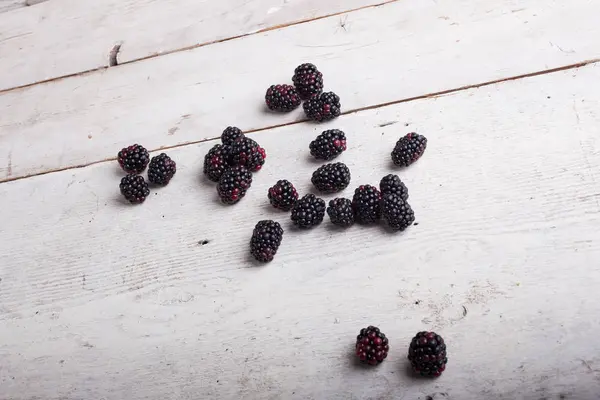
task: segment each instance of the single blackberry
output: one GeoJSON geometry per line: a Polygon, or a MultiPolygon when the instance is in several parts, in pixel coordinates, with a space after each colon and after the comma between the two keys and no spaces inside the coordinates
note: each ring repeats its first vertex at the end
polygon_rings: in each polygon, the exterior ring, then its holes
{"type": "Polygon", "coordinates": [[[263,220],[258,222],[254,228],[250,244],[251,253],[256,260],[263,262],[267,262],[272,261],[282,241],[283,230],[278,222],[270,220],[263,220]]]}
{"type": "Polygon", "coordinates": [[[284,112],[288,112],[297,108],[301,103],[301,99],[295,87],[290,85],[273,85],[268,88],[265,97],[265,101],[267,106],[270,110],[284,112]]]}
{"type": "Polygon", "coordinates": [[[336,198],[329,201],[329,205],[326,211],[330,218],[331,222],[335,225],[346,227],[351,226],[354,222],[354,216],[352,208],[352,204],[351,200],[344,198],[336,198]]]}
{"type": "Polygon", "coordinates": [[[285,211],[289,211],[293,206],[298,199],[298,195],[296,190],[292,183],[286,180],[280,180],[268,190],[268,197],[271,205],[276,208],[285,211]]]}
{"type": "Polygon", "coordinates": [[[235,140],[232,144],[228,161],[231,166],[243,166],[252,172],[256,172],[260,170],[264,164],[266,156],[265,150],[259,146],[257,142],[247,137],[243,136],[235,140]]]}
{"type": "Polygon", "coordinates": [[[307,194],[297,201],[291,211],[291,221],[297,226],[303,228],[309,228],[317,225],[321,223],[324,217],[325,211],[325,201],[312,194],[307,194]]]}
{"type": "Polygon", "coordinates": [[[213,146],[205,156],[204,161],[203,172],[211,181],[218,182],[222,175],[229,167],[227,160],[229,156],[230,151],[230,147],[218,144],[213,146]]]}
{"type": "Polygon", "coordinates": [[[427,145],[427,139],[423,136],[416,133],[409,133],[398,140],[393,151],[392,151],[391,155],[393,163],[397,165],[406,167],[417,161],[423,154],[427,145]]]}
{"type": "Polygon", "coordinates": [[[248,188],[250,188],[252,181],[252,173],[242,166],[234,166],[225,171],[218,182],[217,189],[218,194],[222,202],[226,204],[235,204],[244,197],[248,188]]]}
{"type": "Polygon", "coordinates": [[[392,229],[398,231],[403,231],[414,222],[415,218],[413,210],[408,203],[399,196],[395,194],[383,194],[382,209],[382,215],[392,229]]]}
{"type": "Polygon", "coordinates": [[[400,179],[398,175],[393,174],[389,174],[382,178],[380,182],[380,190],[383,195],[388,194],[394,194],[399,196],[403,200],[407,200],[409,196],[407,187],[400,179]]]}
{"type": "Polygon", "coordinates": [[[387,357],[389,349],[389,343],[387,337],[377,327],[369,326],[369,327],[362,329],[357,337],[355,348],[356,354],[361,361],[370,365],[376,365],[381,363],[387,357]]]}
{"type": "Polygon", "coordinates": [[[328,130],[323,132],[314,140],[309,145],[311,155],[315,158],[328,161],[333,159],[346,150],[346,138],[343,131],[336,129],[328,130]]]}
{"type": "Polygon", "coordinates": [[[413,370],[423,376],[429,376],[438,377],[445,370],[447,362],[446,346],[442,337],[433,332],[427,332],[423,331],[418,333],[412,340],[409,348],[408,359],[410,360],[413,370]]]}
{"type": "Polygon", "coordinates": [[[150,160],[148,151],[142,146],[138,144],[135,144],[128,147],[122,149],[118,154],[118,161],[123,170],[129,173],[140,173],[144,171],[150,160]]]}
{"type": "Polygon", "coordinates": [[[352,205],[356,222],[367,224],[377,222],[381,217],[381,194],[378,189],[370,185],[360,185],[355,191],[352,202],[352,205]]]}
{"type": "Polygon", "coordinates": [[[173,177],[176,172],[176,164],[169,156],[162,152],[161,154],[152,158],[149,165],[148,170],[148,179],[151,183],[160,185],[164,185],[168,184],[173,177]]]}
{"type": "Polygon", "coordinates": [[[309,119],[320,122],[331,120],[339,116],[341,111],[340,98],[334,92],[325,92],[304,102],[303,106],[305,114],[309,119]]]}
{"type": "Polygon", "coordinates": [[[143,203],[150,192],[148,184],[141,175],[129,174],[121,179],[120,186],[120,191],[123,196],[131,203],[143,203]]]}
{"type": "Polygon", "coordinates": [[[323,89],[323,82],[322,73],[318,70],[316,66],[310,63],[305,63],[297,67],[292,78],[293,83],[301,98],[305,100],[320,94],[323,89]]]}
{"type": "Polygon", "coordinates": [[[236,140],[239,138],[244,136],[243,132],[238,128],[236,127],[228,126],[222,133],[221,138],[221,142],[225,145],[230,145],[236,140]]]}
{"type": "Polygon", "coordinates": [[[311,180],[314,186],[320,191],[326,193],[331,193],[338,192],[344,189],[349,185],[351,177],[350,170],[344,163],[339,162],[337,163],[332,163],[326,164],[320,167],[312,174],[312,178],[311,180]]]}

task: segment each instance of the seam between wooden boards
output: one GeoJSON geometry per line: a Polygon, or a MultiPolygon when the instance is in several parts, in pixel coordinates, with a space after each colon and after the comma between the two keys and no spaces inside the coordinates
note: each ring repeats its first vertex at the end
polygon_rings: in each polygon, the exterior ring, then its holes
{"type": "MultiPolygon", "coordinates": [[[[402,99],[348,110],[341,113],[341,115],[346,115],[368,110],[419,100],[438,97],[459,92],[488,86],[496,84],[545,75],[572,69],[575,69],[600,62],[600,58],[593,59],[550,69],[523,74],[513,76],[459,87],[402,99]]],[[[52,169],[45,171],[23,176],[11,178],[4,178],[0,180],[0,184],[58,172],[74,169],[83,168],[97,164],[115,161],[116,157],[108,158],[83,164],[61,168],[52,169]]],[[[149,152],[154,152],[182,147],[220,139],[219,137],[212,137],[199,140],[186,142],[168,146],[163,146],[153,149],[149,149],[149,152]]],[[[301,124],[310,121],[305,118],[300,120],[286,123],[267,126],[262,128],[250,129],[245,131],[245,134],[265,131],[282,127],[301,124]]]]}

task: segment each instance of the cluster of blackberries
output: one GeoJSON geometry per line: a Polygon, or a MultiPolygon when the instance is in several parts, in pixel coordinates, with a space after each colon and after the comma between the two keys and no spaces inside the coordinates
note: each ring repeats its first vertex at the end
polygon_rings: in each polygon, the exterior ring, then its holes
{"type": "Polygon", "coordinates": [[[264,164],[266,156],[265,150],[255,141],[245,136],[238,127],[227,127],[221,134],[221,144],[217,144],[209,150],[204,159],[203,171],[209,180],[217,183],[217,192],[222,202],[226,204],[235,204],[245,196],[247,189],[252,185],[252,173],[260,170],[264,164]]]}
{"type": "MultiPolygon", "coordinates": [[[[418,333],[410,342],[408,354],[408,358],[414,371],[422,376],[435,377],[440,376],[445,369],[448,360],[447,357],[446,346],[443,338],[434,332],[428,332],[424,331],[418,333]]],[[[387,337],[376,327],[371,326],[362,329],[356,339],[355,350],[357,356],[361,362],[371,365],[378,365],[387,357],[389,349],[389,342],[387,337]]]]}
{"type": "Polygon", "coordinates": [[[265,97],[265,101],[268,108],[273,111],[288,112],[297,108],[304,99],[303,109],[308,119],[320,122],[330,120],[339,116],[341,112],[340,98],[334,92],[323,92],[323,76],[316,66],[310,63],[305,63],[297,67],[292,78],[293,86],[287,84],[273,85],[268,88],[265,97]]]}
{"type": "Polygon", "coordinates": [[[167,185],[176,172],[176,163],[167,155],[164,152],[150,159],[148,150],[139,144],[135,144],[122,149],[117,155],[117,159],[121,168],[129,174],[121,179],[120,186],[120,191],[125,198],[131,203],[135,204],[144,202],[150,192],[148,183],[141,174],[149,164],[148,171],[148,179],[150,183],[161,186],[167,185]]]}

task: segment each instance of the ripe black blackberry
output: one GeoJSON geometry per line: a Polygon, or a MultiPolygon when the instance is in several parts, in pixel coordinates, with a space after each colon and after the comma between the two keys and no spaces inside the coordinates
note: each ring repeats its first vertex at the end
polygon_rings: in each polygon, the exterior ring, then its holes
{"type": "Polygon", "coordinates": [[[236,127],[228,126],[222,133],[221,138],[221,142],[225,145],[230,145],[236,140],[239,138],[244,136],[243,132],[238,128],[236,127]]]}
{"type": "Polygon", "coordinates": [[[268,197],[271,205],[276,208],[285,211],[289,211],[297,201],[298,195],[296,190],[292,183],[286,180],[280,180],[268,190],[268,197]]]}
{"type": "Polygon", "coordinates": [[[243,166],[252,172],[256,172],[260,170],[264,164],[266,156],[265,150],[259,146],[257,142],[247,137],[243,136],[237,139],[231,144],[229,157],[228,161],[231,166],[243,166]]]}
{"type": "Polygon", "coordinates": [[[392,194],[383,195],[382,206],[382,215],[392,230],[399,231],[403,231],[413,223],[415,219],[414,213],[410,205],[398,195],[392,194]]]}
{"type": "Polygon", "coordinates": [[[383,177],[380,182],[380,190],[383,195],[388,194],[394,194],[399,196],[403,200],[407,200],[409,196],[407,187],[400,179],[398,175],[390,174],[383,177]]]}
{"type": "Polygon", "coordinates": [[[333,159],[347,149],[345,133],[343,131],[336,129],[328,130],[323,132],[314,140],[309,145],[311,155],[315,158],[328,161],[333,159]]]}
{"type": "Polygon", "coordinates": [[[150,192],[148,184],[141,175],[129,174],[121,179],[120,186],[119,186],[121,194],[131,203],[135,204],[138,203],[143,203],[150,192]]]}
{"type": "Polygon", "coordinates": [[[312,194],[307,194],[297,201],[291,211],[291,221],[297,226],[303,228],[309,228],[317,225],[321,223],[324,217],[326,207],[324,200],[321,199],[312,194]]]}
{"type": "Polygon", "coordinates": [[[173,177],[176,172],[176,164],[169,156],[162,152],[161,154],[152,158],[149,165],[148,170],[148,179],[151,183],[159,185],[167,185],[173,177]]]}
{"type": "Polygon", "coordinates": [[[272,261],[281,243],[284,231],[283,230],[278,222],[270,220],[263,220],[258,222],[254,228],[250,244],[251,253],[256,260],[263,262],[267,262],[272,261]]]}
{"type": "Polygon", "coordinates": [[[446,346],[442,337],[434,332],[427,332],[423,331],[418,333],[412,340],[409,348],[408,359],[410,360],[413,370],[423,376],[429,376],[438,377],[445,370],[447,362],[446,346]]]}
{"type": "Polygon", "coordinates": [[[360,185],[355,191],[352,201],[352,205],[356,222],[364,224],[376,223],[381,217],[381,193],[376,187],[369,185],[360,185]]]}
{"type": "Polygon", "coordinates": [[[118,154],[118,161],[123,170],[129,173],[140,173],[144,171],[150,160],[148,151],[142,146],[138,144],[135,144],[122,149],[118,154]]]}
{"type": "Polygon", "coordinates": [[[211,181],[218,182],[222,175],[229,167],[227,160],[229,157],[230,147],[218,144],[213,146],[205,156],[204,161],[203,172],[211,181]]]}
{"type": "Polygon", "coordinates": [[[352,204],[351,200],[344,198],[336,198],[329,201],[329,205],[326,211],[330,218],[331,222],[335,225],[346,227],[351,226],[354,222],[354,216],[352,208],[352,204]]]}
{"type": "Polygon", "coordinates": [[[423,136],[416,133],[409,133],[398,140],[391,154],[392,160],[394,164],[407,167],[419,159],[423,154],[427,145],[427,139],[423,136]]]}
{"type": "Polygon", "coordinates": [[[222,202],[226,204],[235,204],[244,197],[248,188],[250,188],[252,181],[252,173],[242,166],[234,166],[225,171],[218,182],[217,189],[218,194],[222,202]]]}
{"type": "Polygon", "coordinates": [[[339,162],[337,163],[331,163],[323,165],[313,172],[311,181],[318,190],[324,193],[331,193],[338,192],[344,189],[349,185],[351,178],[351,174],[349,168],[343,163],[339,162]]]}
{"type": "Polygon", "coordinates": [[[361,361],[370,365],[376,365],[381,363],[387,356],[389,349],[389,343],[387,337],[377,327],[369,326],[369,327],[362,329],[357,337],[355,348],[356,354],[361,361]]]}
{"type": "Polygon", "coordinates": [[[301,103],[301,99],[295,87],[290,85],[273,85],[268,88],[265,97],[265,101],[267,106],[270,110],[284,112],[288,112],[297,108],[301,103]]]}
{"type": "Polygon", "coordinates": [[[326,92],[314,97],[306,100],[303,105],[304,112],[309,119],[320,122],[331,120],[339,116],[341,112],[340,98],[334,92],[326,92]]]}
{"type": "Polygon", "coordinates": [[[316,66],[310,63],[305,63],[297,67],[292,78],[293,83],[301,98],[305,100],[320,94],[323,89],[323,82],[322,73],[318,70],[316,66]]]}

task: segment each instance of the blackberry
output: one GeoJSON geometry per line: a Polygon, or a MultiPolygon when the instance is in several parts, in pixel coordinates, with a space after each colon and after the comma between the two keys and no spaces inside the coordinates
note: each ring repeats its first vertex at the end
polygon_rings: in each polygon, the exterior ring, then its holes
{"type": "Polygon", "coordinates": [[[118,161],[123,170],[129,173],[140,173],[144,171],[150,160],[148,151],[142,146],[138,144],[135,144],[128,147],[122,149],[118,154],[118,161]]]}
{"type": "Polygon", "coordinates": [[[339,116],[341,111],[340,98],[334,92],[326,92],[304,102],[303,106],[305,114],[309,119],[320,122],[331,120],[339,116]]]}
{"type": "Polygon", "coordinates": [[[224,172],[218,182],[217,189],[218,194],[222,202],[226,204],[235,204],[245,196],[247,189],[251,186],[252,180],[252,173],[242,166],[234,166],[224,172]]]}
{"type": "Polygon", "coordinates": [[[381,217],[381,194],[378,189],[370,185],[360,185],[355,191],[352,202],[352,205],[356,222],[367,224],[377,222],[381,217]]]}
{"type": "Polygon", "coordinates": [[[415,218],[413,210],[408,203],[399,196],[395,194],[383,194],[382,209],[382,215],[392,229],[398,231],[403,231],[414,222],[415,218]]]}
{"type": "Polygon", "coordinates": [[[433,332],[427,332],[423,331],[418,333],[412,340],[409,348],[408,359],[410,360],[413,370],[423,376],[429,376],[438,377],[445,370],[447,362],[446,346],[442,337],[433,332]]]}
{"type": "Polygon", "coordinates": [[[423,136],[416,133],[409,133],[398,140],[393,151],[392,150],[391,156],[393,163],[397,165],[406,167],[417,161],[423,154],[427,145],[427,139],[423,136]]]}
{"type": "Polygon", "coordinates": [[[284,112],[288,112],[297,108],[301,103],[301,99],[296,89],[290,85],[273,85],[268,88],[265,97],[265,101],[267,106],[270,110],[284,112]]]}
{"type": "Polygon", "coordinates": [[[256,172],[260,170],[265,161],[266,153],[264,149],[259,146],[257,142],[249,138],[242,136],[235,140],[232,144],[228,161],[231,166],[243,166],[252,172],[256,172]]]}
{"type": "Polygon", "coordinates": [[[168,184],[173,177],[176,172],[176,164],[169,156],[162,152],[161,154],[152,158],[149,165],[148,172],[148,179],[151,183],[160,185],[164,185],[168,184]]]}
{"type": "Polygon", "coordinates": [[[291,211],[291,221],[297,226],[303,228],[309,228],[317,225],[321,223],[324,217],[325,211],[325,202],[321,199],[312,194],[307,194],[297,201],[291,211]]]}
{"type": "Polygon", "coordinates": [[[382,178],[380,182],[380,190],[383,195],[388,194],[394,194],[399,196],[403,200],[407,200],[409,196],[408,194],[408,190],[404,183],[400,179],[397,175],[393,174],[389,174],[382,178]]]}
{"type": "Polygon", "coordinates": [[[344,163],[339,162],[335,163],[326,164],[320,167],[313,173],[311,181],[318,190],[325,193],[331,193],[338,192],[344,189],[349,185],[351,177],[350,170],[344,163]]]}
{"type": "Polygon", "coordinates": [[[322,73],[318,71],[317,67],[310,63],[305,63],[297,67],[292,78],[293,83],[301,98],[305,100],[320,94],[323,89],[323,84],[322,73]]]}
{"type": "Polygon", "coordinates": [[[243,132],[238,128],[236,127],[228,126],[222,133],[221,138],[221,142],[225,145],[230,145],[236,140],[239,138],[244,136],[243,132]]]}
{"type": "Polygon", "coordinates": [[[377,327],[369,326],[369,327],[362,329],[357,337],[355,348],[356,354],[361,361],[370,365],[376,365],[381,363],[387,357],[389,349],[389,343],[387,337],[377,327]]]}
{"type": "Polygon", "coordinates": [[[211,181],[218,182],[222,175],[229,167],[227,160],[229,156],[230,150],[228,146],[218,144],[212,147],[206,155],[205,154],[203,172],[211,181]]]}
{"type": "Polygon", "coordinates": [[[329,201],[329,205],[326,211],[330,218],[331,222],[335,225],[346,227],[351,226],[354,222],[354,216],[352,208],[352,204],[351,200],[344,198],[336,198],[329,201]]]}
{"type": "Polygon", "coordinates": [[[297,192],[292,183],[286,180],[280,180],[268,190],[268,197],[271,205],[276,208],[285,211],[289,211],[293,206],[297,200],[298,196],[297,192]]]}
{"type": "Polygon", "coordinates": [[[328,161],[333,159],[346,150],[346,138],[343,131],[336,129],[328,130],[323,132],[314,140],[309,145],[311,155],[315,158],[328,161]]]}
{"type": "Polygon", "coordinates": [[[251,253],[256,260],[263,262],[267,262],[272,261],[282,241],[282,236],[284,232],[279,223],[271,220],[262,220],[257,223],[254,229],[250,243],[250,247],[251,253]]]}
{"type": "Polygon", "coordinates": [[[129,174],[121,179],[120,186],[120,192],[129,202],[134,204],[139,203],[143,203],[150,192],[148,184],[141,175],[129,174]]]}

